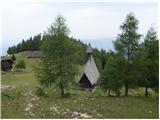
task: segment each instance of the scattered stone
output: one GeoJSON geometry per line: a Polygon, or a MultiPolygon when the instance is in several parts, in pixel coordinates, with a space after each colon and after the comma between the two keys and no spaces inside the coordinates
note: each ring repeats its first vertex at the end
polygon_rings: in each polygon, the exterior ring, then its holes
{"type": "Polygon", "coordinates": [[[35,114],[31,112],[33,111],[31,111],[34,106],[34,104],[33,104],[34,102],[37,107],[38,103],[35,102],[39,100],[39,99],[36,95],[32,94],[32,91],[30,91],[26,93],[25,92],[24,96],[29,97],[31,98],[27,101],[28,105],[27,103],[25,110],[29,116],[34,117],[35,115],[35,114]]]}
{"type": "Polygon", "coordinates": [[[29,106],[28,108],[27,106],[25,109],[26,112],[30,110],[29,106]]]}
{"type": "Polygon", "coordinates": [[[80,116],[84,118],[91,118],[93,117],[85,113],[80,113],[80,116]]]}
{"type": "Polygon", "coordinates": [[[36,115],[30,111],[29,110],[29,114],[32,118],[33,117],[36,115]]]}
{"type": "Polygon", "coordinates": [[[31,98],[31,101],[36,101],[36,99],[35,98],[31,98]]]}
{"type": "Polygon", "coordinates": [[[69,112],[69,109],[67,107],[66,111],[69,112]]]}
{"type": "Polygon", "coordinates": [[[74,116],[78,116],[78,112],[73,112],[72,116],[73,115],[74,116]]]}
{"type": "Polygon", "coordinates": [[[28,103],[28,107],[32,108],[34,106],[30,103],[28,103]]]}
{"type": "Polygon", "coordinates": [[[72,118],[75,119],[79,118],[77,117],[88,118],[92,118],[92,116],[87,114],[87,113],[74,112],[72,114],[72,118]]]}
{"type": "Polygon", "coordinates": [[[35,95],[33,94],[31,90],[30,91],[24,94],[24,96],[31,96],[31,101],[38,101],[40,99],[35,95]]]}
{"type": "Polygon", "coordinates": [[[59,107],[54,105],[51,107],[50,106],[50,111],[55,112],[58,114],[60,114],[60,110],[61,111],[59,107]]]}
{"type": "Polygon", "coordinates": [[[97,115],[101,117],[102,117],[102,115],[98,113],[97,115]]]}
{"type": "Polygon", "coordinates": [[[73,112],[72,114],[72,118],[75,119],[77,119],[78,115],[78,112],[73,112]]]}

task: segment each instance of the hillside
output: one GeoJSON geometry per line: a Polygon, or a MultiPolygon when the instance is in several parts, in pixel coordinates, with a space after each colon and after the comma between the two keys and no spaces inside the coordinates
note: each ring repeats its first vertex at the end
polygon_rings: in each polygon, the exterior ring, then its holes
{"type": "Polygon", "coordinates": [[[151,91],[150,92],[152,95],[148,97],[143,97],[143,90],[138,90],[142,88],[135,90],[130,90],[130,97],[115,97],[113,96],[109,97],[105,96],[105,93],[98,88],[95,92],[84,92],[79,90],[75,88],[71,91],[71,97],[67,98],[60,98],[57,89],[53,88],[48,89],[46,94],[43,96],[39,96],[36,94],[36,90],[39,85],[34,75],[33,67],[36,63],[36,60],[31,60],[25,59],[30,52],[31,51],[26,51],[28,52],[23,52],[16,55],[17,60],[22,59],[26,61],[27,66],[27,70],[24,72],[3,72],[2,75],[2,105],[1,109],[2,113],[2,118],[33,118],[31,119],[40,118],[49,118],[53,119],[60,118],[153,118],[158,118],[159,111],[158,110],[158,95],[151,91]]]}
{"type": "Polygon", "coordinates": [[[13,67],[14,67],[16,63],[20,60],[24,60],[26,64],[26,70],[24,71],[28,72],[32,72],[34,68],[34,67],[36,64],[38,59],[30,59],[26,58],[34,51],[22,51],[24,52],[20,52],[15,54],[16,58],[16,59],[15,63],[13,67]]]}

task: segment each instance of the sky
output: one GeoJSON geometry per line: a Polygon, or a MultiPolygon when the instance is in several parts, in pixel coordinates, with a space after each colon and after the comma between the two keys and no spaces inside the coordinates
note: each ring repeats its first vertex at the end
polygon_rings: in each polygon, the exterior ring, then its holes
{"type": "Polygon", "coordinates": [[[71,31],[70,36],[81,40],[86,43],[91,43],[92,46],[100,49],[102,48],[106,50],[113,49],[112,41],[116,38],[117,34],[120,33],[119,26],[124,22],[125,18],[128,13],[133,12],[139,21],[139,27],[138,32],[145,35],[150,27],[153,26],[157,27],[158,21],[158,4],[154,2],[113,2],[55,2],[51,1],[45,2],[38,0],[34,0],[31,2],[14,2],[14,0],[11,2],[4,2],[2,8],[2,17],[0,20],[2,27],[1,31],[2,37],[2,47],[1,54],[5,54],[9,46],[15,45],[22,41],[22,39],[26,40],[30,37],[39,34],[37,33],[42,33],[47,30],[47,28],[54,22],[55,18],[59,13],[65,17],[67,24],[71,31]]]}

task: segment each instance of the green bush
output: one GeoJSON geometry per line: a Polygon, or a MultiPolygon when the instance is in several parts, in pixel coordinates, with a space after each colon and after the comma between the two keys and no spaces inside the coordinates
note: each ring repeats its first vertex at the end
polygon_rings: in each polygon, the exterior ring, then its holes
{"type": "Polygon", "coordinates": [[[15,66],[16,71],[21,71],[25,70],[26,66],[26,64],[24,60],[19,60],[15,66]]]}
{"type": "Polygon", "coordinates": [[[43,88],[39,87],[37,87],[36,92],[35,91],[36,95],[41,96],[47,96],[47,95],[44,90],[43,88]]]}
{"type": "Polygon", "coordinates": [[[11,59],[14,61],[16,61],[16,58],[14,54],[13,53],[11,59]]]}
{"type": "Polygon", "coordinates": [[[19,99],[22,95],[22,92],[20,90],[12,89],[14,88],[10,88],[2,92],[2,96],[6,97],[10,99],[15,100],[19,99]]]}

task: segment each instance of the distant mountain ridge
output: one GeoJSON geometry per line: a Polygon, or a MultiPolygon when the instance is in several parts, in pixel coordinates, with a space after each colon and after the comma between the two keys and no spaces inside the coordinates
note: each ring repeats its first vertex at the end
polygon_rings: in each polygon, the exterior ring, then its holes
{"type": "Polygon", "coordinates": [[[88,44],[89,42],[91,44],[93,48],[96,48],[100,50],[103,49],[107,51],[111,50],[114,51],[113,40],[114,42],[115,38],[98,38],[94,39],[84,39],[80,40],[83,41],[83,42],[88,44]]]}

